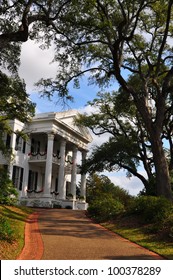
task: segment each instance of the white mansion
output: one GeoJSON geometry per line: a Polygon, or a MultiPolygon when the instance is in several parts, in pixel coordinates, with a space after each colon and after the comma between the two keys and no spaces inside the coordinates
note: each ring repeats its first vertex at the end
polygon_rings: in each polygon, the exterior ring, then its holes
{"type": "Polygon", "coordinates": [[[4,165],[8,166],[10,176],[19,193],[19,200],[20,204],[33,207],[44,207],[48,208],[57,207],[70,207],[73,209],[86,209],[87,205],[85,201],[86,197],[86,174],[80,174],[80,169],[80,166],[77,165],[77,160],[78,154],[81,158],[81,162],[85,161],[87,150],[87,145],[93,140],[86,128],[74,125],[74,118],[78,112],[74,110],[70,110],[68,111],[53,113],[47,113],[37,114],[30,123],[24,124],[17,120],[10,121],[10,124],[14,132],[21,131],[25,132],[28,137],[26,141],[15,133],[11,135],[6,135],[4,140],[12,149],[13,155],[13,159],[10,161],[1,155],[0,158],[0,166],[4,165]],[[80,195],[82,199],[77,199],[76,192],[76,181],[77,175],[79,173],[81,178],[80,195]]]}

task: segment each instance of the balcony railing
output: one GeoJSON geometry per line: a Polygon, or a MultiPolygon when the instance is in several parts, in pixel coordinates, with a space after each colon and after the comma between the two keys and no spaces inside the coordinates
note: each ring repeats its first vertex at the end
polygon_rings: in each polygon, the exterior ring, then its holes
{"type": "Polygon", "coordinates": [[[36,161],[42,161],[47,159],[47,153],[46,152],[40,153],[42,152],[39,152],[35,153],[30,153],[28,154],[29,158],[29,160],[36,161]]]}
{"type": "MultiPolygon", "coordinates": [[[[29,161],[46,161],[47,157],[47,153],[45,152],[38,152],[36,153],[30,153],[28,154],[29,158],[29,161]]],[[[58,155],[54,154],[52,156],[52,162],[58,164],[60,164],[60,157],[58,155]]]]}

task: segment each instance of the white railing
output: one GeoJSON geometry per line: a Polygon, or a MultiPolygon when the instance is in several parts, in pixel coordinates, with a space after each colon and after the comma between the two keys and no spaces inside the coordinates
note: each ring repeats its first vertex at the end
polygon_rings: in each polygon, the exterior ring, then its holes
{"type": "Polygon", "coordinates": [[[34,160],[32,161],[40,160],[38,161],[42,160],[46,160],[47,158],[47,154],[45,153],[41,154],[43,153],[36,153],[38,154],[31,153],[33,154],[29,154],[29,160],[34,160]]]}
{"type": "MultiPolygon", "coordinates": [[[[39,152],[40,153],[31,153],[27,156],[29,156],[29,161],[45,161],[47,158],[47,153],[43,153],[39,152]]],[[[52,162],[58,164],[60,164],[60,158],[57,156],[53,154],[52,158],[52,162]]]]}

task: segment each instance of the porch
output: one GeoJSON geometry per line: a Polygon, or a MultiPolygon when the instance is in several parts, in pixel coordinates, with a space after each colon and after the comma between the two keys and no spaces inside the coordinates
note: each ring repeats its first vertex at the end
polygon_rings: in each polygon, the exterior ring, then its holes
{"type": "Polygon", "coordinates": [[[58,209],[63,208],[77,210],[87,210],[88,204],[88,203],[79,199],[73,200],[75,199],[68,199],[62,200],[64,199],[59,199],[52,194],[49,198],[45,198],[40,195],[37,193],[33,194],[31,194],[27,197],[24,198],[24,197],[21,198],[19,204],[23,206],[31,207],[36,208],[56,208],[58,209]]]}

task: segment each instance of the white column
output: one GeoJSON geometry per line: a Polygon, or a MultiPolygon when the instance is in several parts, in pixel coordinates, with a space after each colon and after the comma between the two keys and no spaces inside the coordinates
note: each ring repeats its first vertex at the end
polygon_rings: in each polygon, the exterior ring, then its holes
{"type": "Polygon", "coordinates": [[[53,134],[48,134],[48,138],[47,153],[46,165],[45,176],[44,192],[43,195],[45,197],[51,197],[50,193],[51,189],[52,173],[52,162],[53,152],[54,136],[53,134]]]}
{"type": "Polygon", "coordinates": [[[61,199],[65,199],[66,195],[65,184],[64,184],[65,168],[65,157],[66,143],[65,139],[62,139],[60,145],[60,164],[58,176],[58,186],[59,198],[61,199]]]}
{"type": "Polygon", "coordinates": [[[26,197],[27,196],[27,192],[26,191],[28,187],[28,183],[29,171],[29,162],[28,164],[29,155],[28,155],[31,149],[31,142],[29,138],[26,143],[25,157],[24,168],[23,185],[22,193],[22,197],[26,197]]]}
{"type": "Polygon", "coordinates": [[[77,167],[77,152],[78,150],[76,146],[74,146],[73,149],[72,164],[71,182],[71,189],[73,197],[73,199],[76,199],[76,183],[77,167]]]}
{"type": "MultiPolygon", "coordinates": [[[[81,175],[81,190],[80,195],[84,197],[85,201],[86,199],[86,175],[87,174],[83,173],[81,175]]],[[[85,162],[87,153],[86,151],[82,151],[82,166],[85,162]]]]}
{"type": "MultiPolygon", "coordinates": [[[[16,135],[17,134],[13,133],[11,135],[11,141],[10,146],[12,149],[12,153],[16,154],[15,153],[15,149],[16,139],[16,135]]],[[[15,161],[10,161],[9,166],[9,170],[8,168],[9,174],[10,179],[12,179],[13,167],[13,162],[15,161]]]]}

